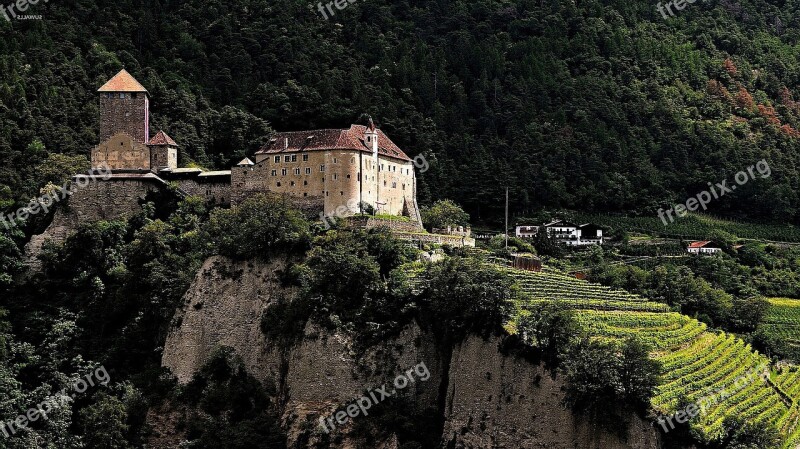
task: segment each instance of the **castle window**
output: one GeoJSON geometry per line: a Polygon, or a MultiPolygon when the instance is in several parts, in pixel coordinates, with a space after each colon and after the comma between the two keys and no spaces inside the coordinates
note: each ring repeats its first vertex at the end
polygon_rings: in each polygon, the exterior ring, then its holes
{"type": "Polygon", "coordinates": [[[388,181],[384,180],[384,186],[387,186],[387,182],[388,181]]]}
{"type": "Polygon", "coordinates": [[[282,176],[286,176],[287,174],[287,168],[286,170],[285,168],[281,170],[281,172],[282,176]]]}
{"type": "Polygon", "coordinates": [[[349,173],[346,177],[348,178],[346,179],[350,179],[351,177],[351,176],[349,173]]]}
{"type": "Polygon", "coordinates": [[[281,182],[277,182],[277,187],[281,187],[281,182]]]}
{"type": "Polygon", "coordinates": [[[333,177],[334,180],[337,180],[338,178],[338,174],[334,174],[333,177]]]}
{"type": "Polygon", "coordinates": [[[353,157],[351,157],[351,164],[354,164],[355,162],[355,158],[353,157]]]}
{"type": "Polygon", "coordinates": [[[394,182],[392,184],[392,188],[396,188],[397,184],[398,183],[394,182]]]}
{"type": "Polygon", "coordinates": [[[304,192],[303,196],[306,197],[308,196],[308,193],[306,192],[304,192]]]}
{"type": "Polygon", "coordinates": [[[344,196],[344,192],[342,191],[340,192],[341,196],[344,196]]]}
{"type": "Polygon", "coordinates": [[[305,168],[305,173],[306,175],[310,175],[311,173],[311,168],[305,168]]]}
{"type": "Polygon", "coordinates": [[[309,159],[309,155],[307,154],[303,154],[302,156],[302,160],[304,161],[308,161],[309,159]]]}
{"type": "Polygon", "coordinates": [[[275,156],[274,158],[274,162],[276,163],[280,163],[280,156],[275,156]]]}
{"type": "Polygon", "coordinates": [[[304,186],[307,186],[308,185],[308,181],[304,181],[304,186]]]}
{"type": "Polygon", "coordinates": [[[329,192],[325,192],[325,196],[329,196],[329,192]]]}
{"type": "Polygon", "coordinates": [[[325,165],[320,165],[320,172],[324,172],[325,170],[325,165]]]}
{"type": "Polygon", "coordinates": [[[291,158],[290,155],[286,155],[285,157],[284,155],[284,162],[290,162],[291,158]]]}
{"type": "Polygon", "coordinates": [[[120,93],[119,96],[120,99],[122,99],[126,98],[126,94],[124,93],[120,93]]]}
{"type": "Polygon", "coordinates": [[[357,176],[357,180],[360,181],[361,181],[361,173],[358,173],[357,176]]]}
{"type": "Polygon", "coordinates": [[[334,164],[338,163],[337,160],[337,158],[334,158],[333,161],[334,164]]]}
{"type": "Polygon", "coordinates": [[[294,171],[295,175],[300,175],[301,173],[301,169],[296,167],[294,171]]]}
{"type": "Polygon", "coordinates": [[[297,160],[297,155],[292,155],[291,158],[291,162],[296,162],[297,160]]]}
{"type": "Polygon", "coordinates": [[[131,96],[132,99],[136,99],[137,97],[137,93],[132,93],[131,96]]]}
{"type": "Polygon", "coordinates": [[[402,190],[405,190],[405,184],[402,184],[402,190]]]}
{"type": "Polygon", "coordinates": [[[293,181],[291,181],[290,186],[293,186],[291,187],[295,186],[295,182],[293,181]]]}
{"type": "Polygon", "coordinates": [[[277,170],[271,170],[271,176],[277,176],[277,170]]]}

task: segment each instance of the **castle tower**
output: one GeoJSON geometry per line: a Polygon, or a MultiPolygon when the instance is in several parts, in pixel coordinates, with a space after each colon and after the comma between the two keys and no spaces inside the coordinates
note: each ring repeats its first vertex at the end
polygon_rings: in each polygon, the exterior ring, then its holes
{"type": "Polygon", "coordinates": [[[147,144],[149,140],[149,102],[147,90],[127,72],[123,69],[99,89],[100,99],[100,141],[103,142],[119,132],[124,132],[128,134],[140,143],[147,144]]]}
{"type": "Polygon", "coordinates": [[[172,138],[163,131],[159,131],[148,143],[150,150],[150,164],[151,170],[157,173],[161,170],[173,170],[177,168],[177,150],[178,146],[172,138]]]}

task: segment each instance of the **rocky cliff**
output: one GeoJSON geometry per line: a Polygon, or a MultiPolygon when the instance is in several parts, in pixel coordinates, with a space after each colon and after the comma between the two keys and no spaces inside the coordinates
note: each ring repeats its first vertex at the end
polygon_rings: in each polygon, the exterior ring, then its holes
{"type": "MultiPolygon", "coordinates": [[[[317,420],[382,384],[390,385],[397,375],[423,362],[430,374],[429,380],[413,382],[401,392],[411,413],[433,410],[440,421],[441,447],[454,448],[653,449],[660,447],[657,433],[648,423],[632,416],[626,440],[593,427],[563,407],[562,381],[551,377],[549,372],[518,355],[506,354],[500,349],[505,337],[486,338],[471,337],[455,347],[443,349],[432,334],[412,324],[398,336],[366,350],[356,350],[349,335],[324,331],[308,325],[303,340],[288,347],[267,340],[260,328],[261,316],[283,295],[292,295],[293,291],[280,287],[279,274],[286,262],[258,263],[234,262],[221,258],[212,258],[206,262],[186,295],[183,307],[177,311],[173,328],[165,344],[163,362],[182,382],[187,382],[219,346],[230,346],[241,356],[251,374],[263,382],[276,382],[281,415],[291,443],[326,441],[317,420]]],[[[329,447],[346,448],[364,447],[348,435],[348,427],[344,426],[338,438],[332,439],[329,447]]],[[[397,437],[392,435],[378,446],[387,448],[398,447],[397,437]]]]}

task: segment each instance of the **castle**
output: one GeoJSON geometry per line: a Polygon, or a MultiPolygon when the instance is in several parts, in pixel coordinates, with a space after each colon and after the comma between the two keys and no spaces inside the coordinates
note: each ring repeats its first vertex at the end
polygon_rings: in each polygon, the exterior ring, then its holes
{"type": "Polygon", "coordinates": [[[164,185],[174,182],[185,195],[199,195],[214,203],[222,205],[234,204],[257,193],[273,193],[287,196],[300,208],[311,215],[345,216],[372,212],[379,214],[407,216],[415,223],[421,224],[416,199],[416,181],[413,161],[370,121],[369,125],[353,125],[348,128],[276,133],[252,158],[246,158],[230,170],[209,172],[194,168],[178,168],[178,144],[163,131],[150,136],[149,119],[149,98],[147,90],[126,71],[122,70],[99,89],[100,101],[100,143],[91,153],[92,167],[111,169],[113,174],[108,182],[138,180],[164,185]]]}

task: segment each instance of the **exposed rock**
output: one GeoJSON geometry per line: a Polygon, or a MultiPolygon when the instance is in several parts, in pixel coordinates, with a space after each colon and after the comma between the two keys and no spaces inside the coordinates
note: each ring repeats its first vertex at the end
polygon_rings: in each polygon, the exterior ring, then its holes
{"type": "MultiPolygon", "coordinates": [[[[303,340],[291,347],[279,347],[273,342],[268,342],[260,328],[261,316],[279,296],[294,293],[281,288],[277,273],[285,267],[285,262],[259,263],[234,262],[217,257],[206,262],[186,295],[184,306],[176,313],[175,326],[165,344],[163,365],[171,369],[181,382],[187,382],[219,346],[229,346],[241,356],[249,372],[261,382],[276,382],[279,397],[275,398],[290,445],[304,439],[313,443],[325,440],[318,420],[351,403],[366,391],[391,382],[400,374],[422,362],[431,374],[429,380],[412,383],[402,391],[416,409],[437,408],[443,417],[442,446],[453,448],[655,449],[659,447],[658,433],[648,423],[632,416],[628,440],[624,441],[577,418],[562,405],[562,381],[550,378],[548,372],[518,356],[502,354],[499,348],[502,338],[484,339],[472,336],[450,352],[441,349],[434,336],[413,323],[399,335],[361,353],[356,351],[348,335],[333,333],[308,325],[303,340]]],[[[344,448],[364,447],[348,435],[350,426],[345,424],[329,447],[344,448]]],[[[387,448],[399,447],[395,435],[380,446],[387,448]]]]}

